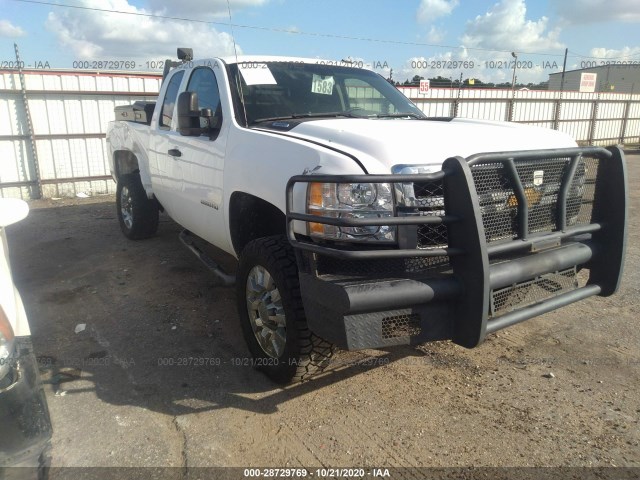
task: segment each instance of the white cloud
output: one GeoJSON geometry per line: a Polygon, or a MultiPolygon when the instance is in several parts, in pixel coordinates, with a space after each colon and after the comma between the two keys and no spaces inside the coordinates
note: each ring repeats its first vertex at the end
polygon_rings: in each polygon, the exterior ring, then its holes
{"type": "Polygon", "coordinates": [[[548,17],[542,17],[536,21],[526,19],[526,7],[525,0],[502,0],[485,13],[468,22],[461,42],[469,47],[492,48],[499,50],[528,51],[546,51],[560,49],[565,46],[559,40],[560,31],[559,27],[548,31],[548,17]]]}
{"type": "Polygon", "coordinates": [[[450,15],[455,8],[459,5],[459,0],[421,0],[417,13],[417,18],[420,23],[429,23],[440,17],[450,15]]]}
{"type": "MultiPolygon", "coordinates": [[[[609,49],[602,47],[593,48],[588,52],[586,57],[580,57],[576,58],[570,55],[570,62],[567,66],[568,70],[587,68],[605,65],[609,62],[614,64],[621,63],[630,62],[631,68],[639,67],[637,63],[640,59],[640,47],[630,47],[626,46],[621,49],[609,49]]],[[[635,71],[632,68],[630,72],[635,71]]]]}
{"type": "Polygon", "coordinates": [[[500,0],[485,13],[467,22],[464,33],[460,39],[462,47],[458,50],[449,51],[425,58],[412,58],[408,60],[399,77],[411,79],[415,74],[428,78],[440,76],[457,80],[462,73],[463,78],[475,78],[487,83],[511,83],[515,65],[517,83],[537,83],[548,79],[548,74],[558,71],[562,64],[563,45],[559,39],[560,28],[550,29],[547,18],[527,19],[525,0],[500,0]],[[526,52],[554,53],[558,51],[558,56],[534,55],[526,52]],[[511,56],[510,51],[515,51],[518,55],[517,61],[511,56]]]}
{"type": "MultiPolygon", "coordinates": [[[[228,11],[227,0],[184,0],[177,2],[174,0],[148,0],[149,8],[155,11],[170,15],[175,15],[181,17],[209,19],[217,17],[228,17],[228,11]]],[[[234,11],[250,7],[260,6],[266,4],[269,0],[230,0],[230,5],[232,12],[232,16],[234,11]]]]}
{"type": "Polygon", "coordinates": [[[630,47],[626,46],[619,50],[615,49],[609,49],[600,47],[591,49],[589,56],[593,57],[597,57],[599,59],[617,59],[621,61],[628,60],[639,60],[637,58],[640,54],[640,47],[630,47]],[[626,58],[628,57],[636,57],[634,58],[626,58]]]}
{"type": "Polygon", "coordinates": [[[552,0],[551,4],[559,14],[564,22],[568,24],[575,24],[598,23],[609,21],[616,21],[634,23],[640,23],[640,9],[637,0],[552,0]]]}
{"type": "Polygon", "coordinates": [[[494,53],[469,50],[463,47],[456,51],[449,51],[428,57],[414,57],[409,59],[395,77],[401,80],[410,79],[416,74],[426,79],[440,76],[454,81],[459,80],[461,75],[463,80],[469,78],[478,79],[485,83],[507,83],[511,85],[515,61],[516,73],[516,83],[522,84],[535,83],[548,80],[548,74],[557,72],[562,66],[562,58],[540,57],[522,55],[516,60],[508,53],[494,53]]]}
{"type": "MultiPolygon", "coordinates": [[[[144,60],[174,58],[177,46],[193,46],[196,58],[229,55],[233,53],[233,41],[229,34],[220,32],[205,23],[190,22],[106,12],[74,9],[67,9],[50,12],[45,25],[57,39],[61,47],[71,50],[78,60],[120,59],[124,60],[135,59],[144,60]]],[[[142,14],[155,13],[150,11],[130,5],[126,0],[82,0],[82,6],[142,14]]]]}
{"type": "Polygon", "coordinates": [[[21,37],[27,34],[21,27],[13,25],[10,21],[6,20],[0,20],[0,37],[8,37],[10,38],[21,37]]]}
{"type": "Polygon", "coordinates": [[[427,35],[427,39],[429,43],[436,44],[440,43],[444,38],[445,36],[445,31],[439,28],[434,25],[432,25],[427,35]]]}

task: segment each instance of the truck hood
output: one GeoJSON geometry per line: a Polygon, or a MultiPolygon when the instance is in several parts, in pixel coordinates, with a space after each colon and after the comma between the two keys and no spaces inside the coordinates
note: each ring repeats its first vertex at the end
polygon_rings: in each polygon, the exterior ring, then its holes
{"type": "Polygon", "coordinates": [[[288,134],[322,143],[339,149],[357,157],[369,173],[390,173],[392,167],[399,164],[440,166],[446,159],[452,156],[468,157],[474,153],[554,148],[576,147],[575,141],[567,134],[549,129],[513,123],[456,118],[451,120],[365,119],[333,119],[306,121],[301,123],[292,129],[288,134]]]}

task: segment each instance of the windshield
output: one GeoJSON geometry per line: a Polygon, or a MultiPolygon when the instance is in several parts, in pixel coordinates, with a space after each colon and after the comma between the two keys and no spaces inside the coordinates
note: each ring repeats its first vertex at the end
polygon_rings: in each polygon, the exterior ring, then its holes
{"type": "Polygon", "coordinates": [[[248,125],[258,124],[265,121],[290,118],[327,117],[388,118],[426,118],[422,112],[392,85],[379,75],[369,70],[334,65],[290,62],[243,62],[228,66],[237,107],[236,112],[239,123],[245,124],[244,113],[240,99],[242,95],[248,125]]]}

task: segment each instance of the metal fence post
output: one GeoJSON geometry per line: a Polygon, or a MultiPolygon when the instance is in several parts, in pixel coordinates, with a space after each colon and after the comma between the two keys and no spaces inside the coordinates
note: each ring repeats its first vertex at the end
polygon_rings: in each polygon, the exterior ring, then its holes
{"type": "Polygon", "coordinates": [[[459,112],[459,108],[462,89],[463,84],[462,81],[462,75],[461,73],[457,92],[457,96],[455,101],[453,102],[452,107],[453,110],[451,116],[453,117],[457,117],[459,112]]]}
{"type": "Polygon", "coordinates": [[[560,93],[559,98],[556,100],[554,110],[554,118],[553,129],[555,130],[559,130],[559,124],[561,113],[563,96],[563,92],[561,89],[560,93]]]}
{"type": "MultiPolygon", "coordinates": [[[[30,193],[31,199],[37,199],[42,198],[42,189],[39,169],[39,165],[34,133],[27,96],[26,85],[19,53],[18,46],[15,42],[14,46],[20,84],[22,98],[24,106],[27,130],[33,162],[33,171],[35,184],[35,188],[31,188],[30,193]]],[[[28,157],[24,160],[28,162],[28,157]]]]}
{"type": "Polygon", "coordinates": [[[601,92],[598,92],[595,100],[592,105],[592,112],[590,122],[590,126],[588,140],[588,145],[594,145],[595,134],[597,118],[598,113],[599,103],[601,92]]]}
{"type": "Polygon", "coordinates": [[[620,139],[619,143],[624,144],[626,139],[627,127],[631,109],[631,107],[633,100],[634,91],[635,83],[633,83],[631,89],[630,95],[629,96],[629,100],[625,103],[625,107],[623,117],[621,129],[620,139]]]}
{"type": "Polygon", "coordinates": [[[630,100],[625,103],[625,104],[622,122],[619,143],[624,145],[625,141],[628,122],[630,111],[631,104],[631,100],[630,100]]]}

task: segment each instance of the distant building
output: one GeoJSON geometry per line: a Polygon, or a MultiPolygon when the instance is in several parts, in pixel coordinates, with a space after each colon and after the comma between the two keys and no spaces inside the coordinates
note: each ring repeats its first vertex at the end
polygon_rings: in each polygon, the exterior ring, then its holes
{"type": "MultiPolygon", "coordinates": [[[[588,76],[583,77],[582,73],[592,74],[596,74],[595,85],[593,91],[598,92],[629,93],[640,93],[640,63],[633,64],[615,64],[596,66],[589,68],[584,68],[565,72],[564,86],[564,91],[580,91],[581,79],[587,79],[588,76]]],[[[562,72],[549,74],[549,90],[561,90],[561,86],[562,72]]],[[[587,61],[586,63],[598,63],[602,61],[587,61]]]]}

